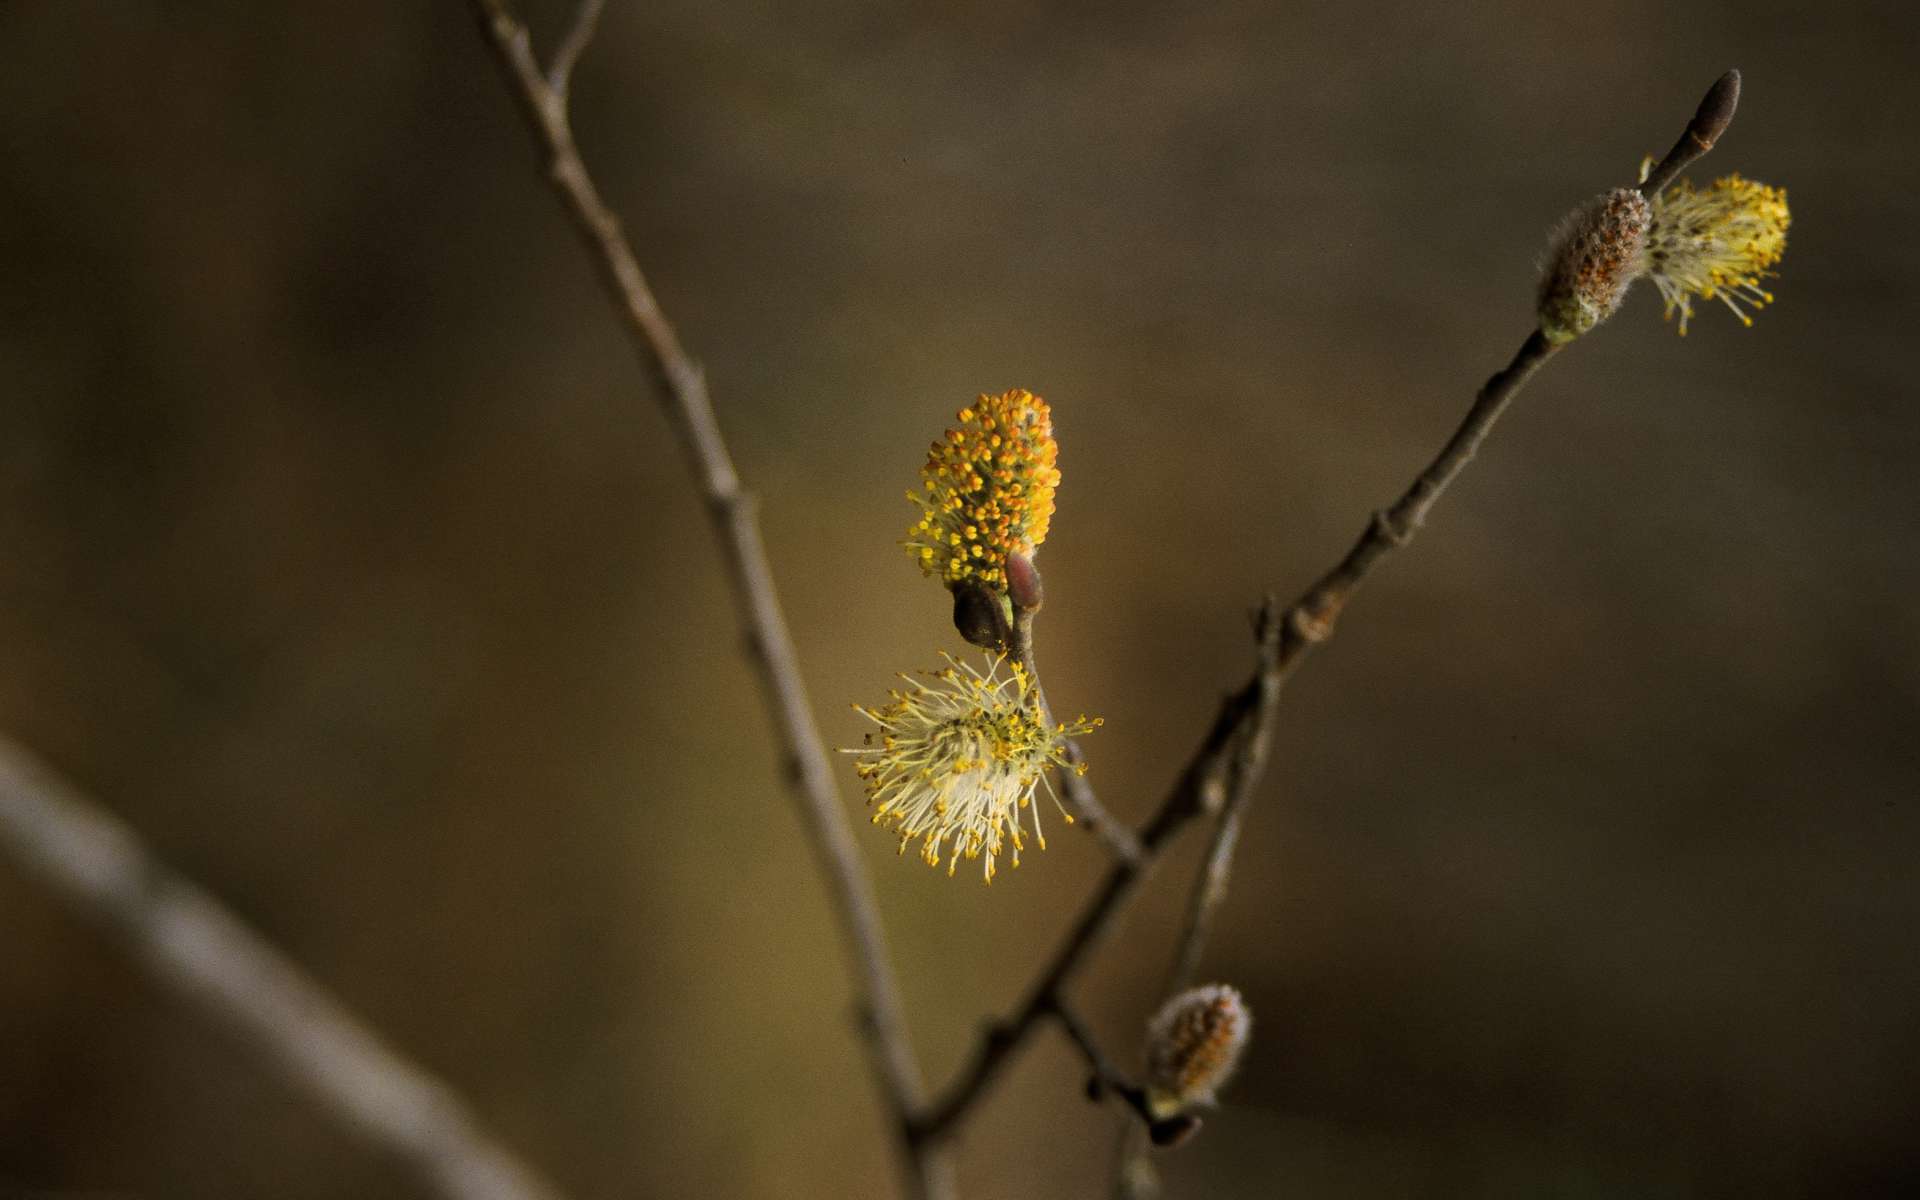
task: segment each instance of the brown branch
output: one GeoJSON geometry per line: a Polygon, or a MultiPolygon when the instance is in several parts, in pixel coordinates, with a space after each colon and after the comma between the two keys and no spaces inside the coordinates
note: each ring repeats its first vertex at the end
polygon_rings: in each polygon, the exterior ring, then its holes
{"type": "Polygon", "coordinates": [[[454,1200],[558,1200],[559,1193],[486,1132],[453,1089],[385,1044],[316,981],[211,896],[158,861],[130,828],[86,799],[20,746],[0,737],[0,842],[50,889],[121,941],[162,984],[250,1041],[293,1081],[384,1151],[403,1162],[434,1194],[454,1200]]]}
{"type": "MultiPolygon", "coordinates": [[[[1169,998],[1193,985],[1214,917],[1225,898],[1246,809],[1264,771],[1271,741],[1272,714],[1278,700],[1280,677],[1277,671],[1262,671],[1255,678],[1258,689],[1252,713],[1231,766],[1226,796],[1192,891],[1172,963],[1161,993],[1169,998]]],[[[1150,1137],[1153,1130],[1128,1120],[1123,1127],[1117,1147],[1116,1195],[1132,1198],[1139,1189],[1139,1180],[1154,1180],[1154,1169],[1148,1158],[1149,1144],[1165,1144],[1150,1137]]],[[[1261,646],[1277,646],[1280,630],[1277,601],[1270,595],[1256,622],[1261,646]]]]}
{"type": "Polygon", "coordinates": [[[1279,618],[1264,614],[1258,667],[1249,682],[1226,699],[1215,722],[1157,813],[1140,833],[1140,858],[1116,864],[1012,1017],[991,1027],[964,1073],[909,1128],[915,1143],[937,1142],[951,1132],[1042,1017],[1059,1005],[1065,984],[1110,933],[1115,918],[1176,833],[1195,817],[1221,811],[1227,804],[1235,766],[1244,752],[1255,767],[1264,755],[1245,752],[1251,738],[1264,741],[1280,689],[1312,647],[1330,637],[1340,612],[1369,572],[1391,551],[1411,542],[1431,507],[1474,455],[1499,415],[1554,349],[1537,330],[1528,337],[1510,365],[1487,380],[1457,431],[1393,506],[1376,513],[1348,554],[1279,618]]]}
{"type": "MultiPolygon", "coordinates": [[[[1256,679],[1262,687],[1260,703],[1271,708],[1286,677],[1314,644],[1330,636],[1336,619],[1370,568],[1389,551],[1406,543],[1420,527],[1432,505],[1473,456],[1506,405],[1554,349],[1536,329],[1506,369],[1487,381],[1465,420],[1441,452],[1394,506],[1375,515],[1352,550],[1285,615],[1285,644],[1275,669],[1256,679]]],[[[1246,758],[1223,811],[1192,894],[1164,994],[1170,996],[1193,984],[1213,916],[1225,895],[1247,798],[1262,769],[1268,739],[1263,730],[1245,741],[1246,758]]],[[[1740,95],[1741,73],[1731,69],[1710,87],[1674,147],[1640,186],[1649,197],[1665,187],[1683,170],[1712,149],[1733,119],[1740,95]]],[[[1118,1177],[1120,1194],[1129,1195],[1144,1148],[1137,1130],[1130,1126],[1122,1136],[1118,1177]]]]}
{"type": "Polygon", "coordinates": [[[557,96],[563,109],[569,97],[572,73],[597,31],[599,21],[605,6],[605,0],[580,0],[570,25],[554,55],[553,61],[546,75],[548,89],[557,96]]]}
{"type": "MultiPolygon", "coordinates": [[[[1434,501],[1471,458],[1507,402],[1552,351],[1537,334],[1529,338],[1507,370],[1490,380],[1454,437],[1402,498],[1371,522],[1352,551],[1287,614],[1286,628],[1301,635],[1298,646],[1282,653],[1281,670],[1264,699],[1269,705],[1277,696],[1277,685],[1313,642],[1329,636],[1335,618],[1370,567],[1388,551],[1410,539],[1434,501]]],[[[1245,800],[1260,772],[1266,739],[1249,739],[1245,746],[1247,760],[1239,770],[1195,888],[1165,992],[1168,997],[1192,984],[1215,908],[1224,897],[1245,800]]],[[[1706,92],[1686,130],[1661,164],[1650,174],[1647,186],[1656,190],[1712,148],[1731,120],[1739,99],[1741,73],[1732,69],[1706,92]]]]}
{"type": "MultiPolygon", "coordinates": [[[[1245,733],[1240,739],[1229,770],[1226,797],[1203,861],[1201,872],[1190,897],[1174,960],[1163,994],[1169,997],[1192,986],[1215,913],[1225,897],[1245,810],[1264,772],[1271,741],[1272,712],[1278,700],[1280,678],[1276,672],[1261,672],[1255,679],[1258,686],[1245,733]]],[[[1263,647],[1278,640],[1280,632],[1276,600],[1270,595],[1258,618],[1257,637],[1263,647]]]]}
{"type": "MultiPolygon", "coordinates": [[[[1138,839],[1126,825],[1110,815],[1078,769],[1085,760],[1076,741],[1067,739],[1066,754],[1072,768],[1056,772],[1063,800],[1075,819],[1101,842],[1118,862],[1138,864],[1142,851],[1138,839]]],[[[1051,729],[1056,723],[1042,686],[1034,651],[1033,624],[1037,609],[1016,607],[1010,640],[1010,652],[1031,681],[1041,721],[1051,729]]]]}
{"type": "Polygon", "coordinates": [[[1211,728],[1156,814],[1139,833],[1139,857],[1114,863],[1099,891],[1091,898],[1014,1015],[990,1027],[962,1075],[909,1126],[915,1142],[936,1143],[946,1138],[1040,1021],[1063,1004],[1065,984],[1111,933],[1115,918],[1142,883],[1174,836],[1192,819],[1219,810],[1226,798],[1227,775],[1239,744],[1271,710],[1260,703],[1269,674],[1277,667],[1281,640],[1275,636],[1260,647],[1260,662],[1252,683],[1226,698],[1211,728]]]}
{"type": "Polygon", "coordinates": [[[1090,1073],[1087,1090],[1089,1099],[1099,1103],[1110,1095],[1122,1100],[1136,1120],[1128,1120],[1129,1129],[1157,1146],[1170,1147],[1183,1143],[1199,1129],[1202,1120],[1191,1112],[1178,1111],[1163,1115],[1156,1114],[1146,1089],[1131,1080],[1115,1066],[1073,1008],[1062,1001],[1051,1008],[1051,1013],[1088,1062],[1090,1073]]]}
{"type": "Polygon", "coordinates": [[[1012,1017],[991,1028],[961,1077],[910,1128],[916,1142],[937,1141],[952,1130],[1040,1019],[1056,1005],[1065,984],[1108,934],[1114,919],[1173,836],[1192,818],[1221,810],[1227,802],[1233,763],[1248,738],[1263,738],[1280,690],[1311,648],[1330,637],[1338,617],[1362,581],[1384,556],[1412,541],[1433,504],[1474,455],[1509,402],[1555,350],[1537,330],[1527,338],[1510,364],[1484,384],[1460,426],[1435,458],[1391,507],[1376,512],[1351,550],[1275,622],[1262,620],[1267,635],[1254,676],[1229,698],[1167,799],[1140,834],[1141,858],[1117,863],[1012,1017]]]}
{"type": "MultiPolygon", "coordinates": [[[[1231,808],[1202,880],[1209,889],[1223,888],[1245,798],[1261,770],[1272,712],[1281,687],[1314,646],[1328,639],[1355,591],[1382,558],[1413,540],[1435,501],[1471,459],[1506,406],[1556,348],[1535,329],[1507,366],[1484,385],[1455,434],[1392,507],[1376,512],[1352,548],[1278,620],[1264,619],[1259,664],[1251,681],[1231,695],[1162,806],[1131,845],[1109,835],[1117,861],[1013,1016],[989,1029],[968,1067],[942,1096],[923,1107],[865,878],[858,871],[844,817],[836,804],[751,512],[727,457],[701,377],[657,307],[615,219],[601,201],[574,146],[562,96],[541,76],[523,28],[499,0],[473,0],[522,106],[550,155],[550,174],[667,389],[670,414],[702,477],[716,523],[720,525],[802,796],[853,942],[861,950],[876,1057],[885,1091],[904,1132],[913,1183],[925,1194],[946,1186],[942,1144],[1041,1019],[1062,1010],[1063,987],[1110,933],[1114,920],[1175,834],[1195,817],[1231,808]]],[[[1710,91],[1681,141],[1647,180],[1655,190],[1717,141],[1738,101],[1738,74],[1730,73],[1710,91]]],[[[1181,960],[1196,956],[1214,900],[1202,900],[1181,960]]],[[[1017,657],[1032,666],[1030,613],[1017,657]]]]}
{"type": "MultiPolygon", "coordinates": [[[[874,895],[836,789],[767,561],[753,500],[740,484],[713,411],[703,375],[660,310],[616,217],[602,199],[575,145],[563,93],[541,72],[526,29],[502,0],[472,0],[482,26],[547,161],[549,179],[583,238],[645,361],[663,384],[664,407],[699,481],[722,546],[760,676],[787,758],[792,784],[857,965],[863,1022],[885,1102],[902,1134],[921,1105],[923,1083],[909,1041],[874,895]]],[[[944,1157],[902,1136],[909,1184],[918,1195],[939,1197],[950,1191],[950,1165],[944,1157]]],[[[592,22],[583,18],[555,65],[569,67],[591,32],[592,22]]]]}
{"type": "Polygon", "coordinates": [[[1065,1003],[1057,1003],[1050,1010],[1087,1061],[1091,1075],[1089,1090],[1095,1100],[1102,1098],[1100,1092],[1110,1092],[1119,1095],[1144,1120],[1152,1120],[1146,1103],[1144,1090],[1131,1082],[1112,1062],[1074,1009],[1065,1003]]]}

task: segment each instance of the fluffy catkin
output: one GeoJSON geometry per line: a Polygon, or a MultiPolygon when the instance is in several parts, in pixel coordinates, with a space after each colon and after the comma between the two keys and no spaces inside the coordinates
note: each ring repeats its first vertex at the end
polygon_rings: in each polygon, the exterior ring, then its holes
{"type": "Polygon", "coordinates": [[[1631,282],[1645,271],[1647,234],[1651,223],[1651,207],[1638,190],[1623,188],[1598,196],[1568,216],[1553,237],[1538,301],[1539,327],[1548,340],[1556,345],[1570,342],[1600,324],[1618,308],[1631,282]]]}
{"type": "Polygon", "coordinates": [[[1228,985],[1214,984],[1188,989],[1169,1000],[1149,1023],[1147,1041],[1147,1088],[1149,1104],[1161,1116],[1198,1103],[1209,1103],[1234,1072],[1250,1032],[1251,1016],[1237,991],[1228,985]]]}

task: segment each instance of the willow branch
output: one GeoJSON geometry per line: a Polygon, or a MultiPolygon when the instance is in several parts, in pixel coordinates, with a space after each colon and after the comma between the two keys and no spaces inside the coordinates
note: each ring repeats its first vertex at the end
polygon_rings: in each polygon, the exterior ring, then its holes
{"type": "MultiPolygon", "coordinates": [[[[527,31],[502,0],[472,0],[508,83],[547,159],[549,180],[592,255],[593,261],[647,364],[659,377],[666,412],[705,495],[709,514],[723,549],[756,666],[786,755],[792,785],[855,959],[865,1027],[884,1101],[902,1130],[921,1103],[923,1084],[909,1041],[874,895],[836,789],[768,563],[753,499],[742,487],[716,420],[703,376],[659,307],[616,217],[604,202],[574,142],[563,92],[555,88],[535,57],[527,31]]],[[[909,1147],[909,1181],[923,1195],[945,1195],[947,1166],[909,1147]]],[[[583,19],[563,53],[577,55],[593,23],[583,19]]]]}
{"type": "Polygon", "coordinates": [[[211,896],[158,861],[130,828],[86,799],[20,746],[0,737],[0,842],[52,891],[121,941],[157,980],[205,1014],[244,1036],[294,1082],[366,1138],[407,1166],[436,1195],[455,1200],[558,1200],[559,1193],[486,1132],[453,1089],[385,1044],[310,976],[211,896]]]}
{"type": "MultiPolygon", "coordinates": [[[[1227,697],[1208,732],[1158,810],[1138,834],[1139,855],[1115,863],[1013,1015],[991,1026],[961,1076],[909,1127],[916,1141],[932,1143],[947,1137],[1041,1020],[1064,1004],[1064,987],[1092,953],[1110,936],[1115,920],[1180,830],[1193,819],[1220,810],[1226,799],[1229,773],[1240,743],[1271,716],[1271,705],[1262,705],[1266,678],[1277,665],[1282,639],[1272,635],[1261,644],[1253,683],[1227,697]]],[[[1277,616],[1270,609],[1262,620],[1262,629],[1278,630],[1277,616]]]]}
{"type": "MultiPolygon", "coordinates": [[[[1225,898],[1245,812],[1266,767],[1271,740],[1272,712],[1277,703],[1280,679],[1276,673],[1262,671],[1254,680],[1257,689],[1245,734],[1239,739],[1228,774],[1225,800],[1213,830],[1196,885],[1191,892],[1172,968],[1162,994],[1169,996],[1192,986],[1215,913],[1225,898]]],[[[1270,596],[1262,614],[1258,637],[1263,646],[1279,637],[1279,625],[1274,616],[1275,602],[1270,596]]]]}
{"type": "Polygon", "coordinates": [[[1156,814],[1139,834],[1140,858],[1116,863],[1014,1015],[990,1029],[963,1074],[910,1128],[915,1139],[924,1143],[944,1137],[969,1110],[1042,1017],[1058,1006],[1065,984],[1110,933],[1115,919],[1176,833],[1195,817],[1220,812],[1228,802],[1235,762],[1248,763],[1247,788],[1265,753],[1248,753],[1249,739],[1264,739],[1282,686],[1313,647],[1331,636],[1337,618],[1361,582],[1384,557],[1412,540],[1435,502],[1472,458],[1497,419],[1538,367],[1553,353],[1553,347],[1535,330],[1506,368],[1495,374],[1479,392],[1465,419],[1435,458],[1391,507],[1376,512],[1352,549],[1277,620],[1269,609],[1261,618],[1262,641],[1257,669],[1248,683],[1228,697],[1210,730],[1156,814]]]}
{"type": "Polygon", "coordinates": [[[568,29],[555,53],[546,77],[547,87],[559,98],[563,105],[569,96],[572,72],[594,36],[605,5],[605,0],[580,0],[568,29]]]}
{"type": "Polygon", "coordinates": [[[1245,786],[1251,789],[1265,751],[1249,752],[1249,739],[1265,739],[1281,688],[1311,649],[1331,636],[1338,617],[1362,581],[1384,557],[1413,540],[1434,503],[1472,458],[1505,408],[1554,349],[1536,329],[1525,341],[1510,364],[1487,381],[1451,438],[1392,506],[1376,512],[1351,550],[1277,620],[1269,609],[1261,618],[1262,637],[1258,665],[1250,681],[1227,698],[1214,723],[1158,811],[1139,833],[1140,855],[1117,862],[1012,1016],[990,1027],[963,1074],[909,1127],[915,1142],[934,1142],[950,1134],[1038,1022],[1059,1003],[1065,984],[1109,935],[1114,921],[1174,836],[1193,818],[1222,811],[1228,801],[1236,760],[1246,762],[1245,786]]]}
{"type": "MultiPolygon", "coordinates": [[[[1279,688],[1312,646],[1329,638],[1340,613],[1370,569],[1391,550],[1406,544],[1420,527],[1433,503],[1467,464],[1512,398],[1555,350],[1537,330],[1524,343],[1509,366],[1487,381],[1463,422],[1436,457],[1392,507],[1376,513],[1349,554],[1313,586],[1286,614],[1282,647],[1275,669],[1255,678],[1269,707],[1277,700],[1279,688]]],[[[1164,992],[1170,996],[1192,985],[1215,912],[1224,899],[1251,780],[1257,779],[1268,739],[1260,735],[1247,741],[1251,769],[1239,779],[1218,823],[1193,893],[1164,992]]],[[[1729,70],[1708,89],[1675,145],[1640,185],[1645,195],[1653,196],[1714,146],[1735,115],[1742,85],[1739,70],[1729,70]]],[[[1123,1136],[1119,1177],[1121,1195],[1129,1194],[1132,1161],[1145,1151],[1137,1131],[1130,1127],[1123,1136]]]]}
{"type": "MultiPolygon", "coordinates": [[[[1079,770],[1084,760],[1077,741],[1068,738],[1065,751],[1070,768],[1056,772],[1064,801],[1076,820],[1100,841],[1116,860],[1125,863],[1137,863],[1142,853],[1138,838],[1126,825],[1111,816],[1079,770]]],[[[1034,650],[1033,623],[1037,610],[1016,608],[1010,640],[1012,655],[1031,681],[1041,721],[1051,729],[1056,722],[1041,682],[1034,650]]]]}

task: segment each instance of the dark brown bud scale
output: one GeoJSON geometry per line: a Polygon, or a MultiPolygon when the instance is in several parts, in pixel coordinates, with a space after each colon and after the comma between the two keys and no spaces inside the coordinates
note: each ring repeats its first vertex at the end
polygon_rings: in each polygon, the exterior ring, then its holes
{"type": "Polygon", "coordinates": [[[1004,650],[1009,643],[1011,624],[1005,600],[993,589],[972,581],[962,581],[952,587],[954,601],[953,618],[956,629],[968,643],[990,650],[1004,650]]]}

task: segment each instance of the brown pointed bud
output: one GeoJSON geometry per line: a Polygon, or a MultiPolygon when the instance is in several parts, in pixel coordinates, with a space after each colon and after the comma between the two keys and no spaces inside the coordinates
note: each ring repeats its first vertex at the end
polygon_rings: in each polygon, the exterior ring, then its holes
{"type": "Polygon", "coordinates": [[[1650,198],[1657,197],[1686,167],[1711,150],[1729,126],[1736,112],[1741,92],[1741,73],[1737,70],[1729,70],[1714,83],[1703,97],[1686,129],[1658,164],[1643,166],[1641,174],[1641,192],[1650,198]]]}
{"type": "Polygon", "coordinates": [[[1016,551],[1008,555],[1005,561],[1004,570],[1008,586],[1008,594],[1014,609],[1032,612],[1040,609],[1044,600],[1044,592],[1041,577],[1030,556],[1016,551]]]}
{"type": "Polygon", "coordinates": [[[1008,644],[1011,633],[1011,620],[1006,600],[997,592],[978,583],[962,582],[953,587],[953,621],[960,635],[970,643],[991,650],[1004,650],[1008,644]]]}
{"type": "Polygon", "coordinates": [[[1741,73],[1736,69],[1729,69],[1705,94],[1686,132],[1704,152],[1711,149],[1730,124],[1737,109],[1741,91],[1741,73]]]}
{"type": "Polygon", "coordinates": [[[1146,1091],[1149,1108],[1160,1118],[1171,1117],[1192,1105],[1210,1103],[1235,1070],[1250,1033],[1251,1017],[1238,992],[1231,986],[1216,984],[1189,989],[1168,1000],[1148,1026],[1146,1091]]]}
{"type": "Polygon", "coordinates": [[[1589,331],[1617,310],[1631,282],[1646,270],[1645,250],[1651,219],[1650,206],[1639,191],[1621,188],[1597,197],[1570,215],[1555,232],[1539,296],[1539,329],[1555,345],[1565,344],[1589,331]]]}

